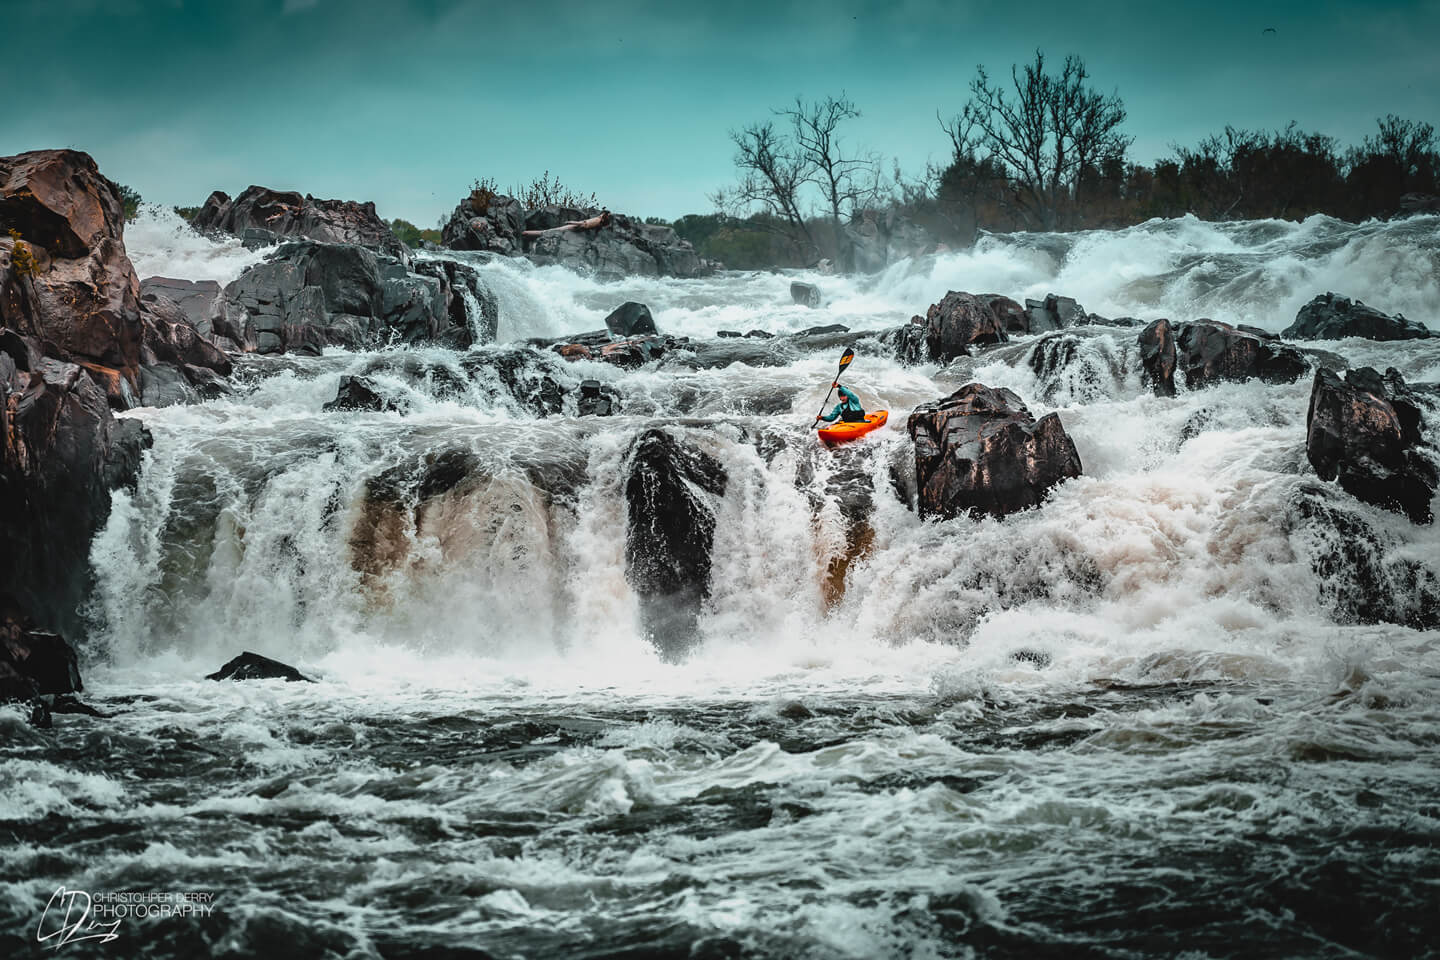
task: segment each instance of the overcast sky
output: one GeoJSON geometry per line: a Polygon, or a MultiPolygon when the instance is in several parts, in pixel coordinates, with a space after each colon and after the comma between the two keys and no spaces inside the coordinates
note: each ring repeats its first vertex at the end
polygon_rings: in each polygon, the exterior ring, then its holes
{"type": "Polygon", "coordinates": [[[1097,87],[1118,89],[1128,108],[1133,157],[1146,162],[1226,125],[1276,127],[1294,120],[1352,143],[1373,130],[1376,117],[1389,111],[1440,125],[1440,0],[1397,2],[1024,3],[921,0],[691,3],[600,0],[531,0],[500,4],[439,0],[0,0],[0,58],[6,80],[0,155],[60,145],[90,151],[108,176],[166,204],[199,204],[213,188],[235,193],[252,183],[346,199],[375,200],[382,215],[432,226],[481,175],[507,186],[548,171],[620,212],[669,216],[711,210],[706,195],[734,177],[727,130],[760,118],[795,97],[847,92],[864,110],[848,137],[914,170],[944,158],[947,144],[935,116],[959,111],[977,63],[998,74],[1042,48],[1057,60],[1072,52],[1085,58],[1097,87]]]}

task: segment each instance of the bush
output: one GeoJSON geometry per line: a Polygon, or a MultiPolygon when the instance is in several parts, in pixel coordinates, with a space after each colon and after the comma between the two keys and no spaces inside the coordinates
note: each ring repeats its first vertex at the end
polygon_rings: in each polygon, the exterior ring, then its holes
{"type": "Polygon", "coordinates": [[[422,241],[428,241],[439,246],[441,242],[441,231],[437,229],[422,229],[405,220],[397,218],[388,223],[392,231],[403,243],[413,248],[421,246],[422,241]]]}
{"type": "Polygon", "coordinates": [[[38,266],[32,252],[29,247],[22,239],[18,230],[11,228],[8,232],[14,243],[11,255],[11,265],[16,277],[34,277],[38,271],[38,266]]]}

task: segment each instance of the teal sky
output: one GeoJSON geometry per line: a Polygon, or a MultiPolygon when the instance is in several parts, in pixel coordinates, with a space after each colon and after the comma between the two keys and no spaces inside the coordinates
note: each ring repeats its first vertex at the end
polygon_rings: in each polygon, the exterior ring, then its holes
{"type": "Polygon", "coordinates": [[[1129,109],[1134,158],[1147,161],[1226,125],[1276,127],[1293,120],[1351,143],[1373,130],[1376,117],[1389,111],[1440,125],[1440,0],[1385,2],[1040,3],[835,0],[706,4],[562,0],[494,4],[451,0],[0,0],[0,62],[5,65],[6,107],[0,123],[0,154],[62,145],[90,151],[108,176],[166,204],[198,204],[217,187],[233,194],[251,183],[377,203],[381,214],[431,226],[483,175],[508,185],[549,171],[619,211],[667,216],[710,210],[707,194],[734,178],[728,132],[793,99],[846,91],[864,110],[849,137],[914,171],[947,152],[935,115],[957,112],[978,62],[999,74],[1040,47],[1057,59],[1072,51],[1085,58],[1098,87],[1118,89],[1129,109]]]}

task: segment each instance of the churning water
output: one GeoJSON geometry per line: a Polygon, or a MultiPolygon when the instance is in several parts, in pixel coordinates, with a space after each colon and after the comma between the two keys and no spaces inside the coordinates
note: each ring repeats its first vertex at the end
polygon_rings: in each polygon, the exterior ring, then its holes
{"type": "MultiPolygon", "coordinates": [[[[845,450],[821,451],[807,428],[833,376],[835,352],[787,354],[782,364],[698,369],[680,354],[637,370],[525,358],[519,378],[549,376],[568,392],[592,376],[617,389],[623,413],[607,419],[536,415],[496,371],[506,347],[393,351],[242,363],[235,398],[135,413],[155,435],[138,490],[116,494],[112,519],[91,550],[97,579],[84,665],[89,698],[113,718],[61,717],[53,732],[34,731],[7,708],[0,783],[0,939],[11,956],[30,952],[55,889],[213,893],[208,914],[120,916],[114,939],[59,948],[108,956],[507,957],[1410,957],[1440,954],[1440,532],[1357,502],[1315,477],[1303,454],[1309,382],[1233,384],[1156,399],[1138,381],[1134,329],[1067,331],[1076,351],[1060,370],[1030,363],[1040,338],[1024,339],[946,368],[899,366],[863,337],[847,382],[892,425],[845,450]],[[1037,415],[1057,409],[1085,467],[1041,508],[1000,520],[921,521],[903,500],[906,413],[972,379],[1017,390],[1037,415]],[[673,433],[723,465],[709,587],[691,659],[667,665],[646,638],[625,569],[627,459],[635,437],[653,426],[673,433]],[[376,506],[373,479],[428,452],[468,452],[467,481],[412,511],[376,506]],[[214,684],[200,677],[245,648],[294,663],[321,682],[214,684]],[[365,372],[407,405],[404,413],[323,413],[342,374],[365,372]]],[[[1157,221],[1123,231],[985,238],[971,251],[900,264],[871,278],[815,277],[827,304],[817,312],[789,304],[789,274],[604,283],[511,260],[478,264],[501,304],[501,340],[596,329],[622,300],[648,302],[663,332],[708,339],[718,330],[787,332],[836,321],[862,332],[894,327],[953,289],[1023,296],[1067,293],[1098,314],[1288,325],[1301,303],[1329,289],[1440,328],[1440,217],[1387,223],[1157,221]]],[[[150,221],[126,237],[142,273],[227,280],[257,256],[150,221]]],[[[1440,340],[1392,345],[1349,340],[1314,346],[1419,381],[1440,381],[1440,340]]]]}

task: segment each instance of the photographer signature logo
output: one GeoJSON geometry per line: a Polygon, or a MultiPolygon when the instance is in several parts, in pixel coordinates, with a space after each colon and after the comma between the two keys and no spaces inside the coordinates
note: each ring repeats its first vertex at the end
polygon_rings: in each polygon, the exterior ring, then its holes
{"type": "Polygon", "coordinates": [[[103,923],[92,917],[92,897],[84,891],[68,890],[61,885],[52,896],[41,916],[37,931],[37,942],[47,943],[57,948],[69,943],[97,940],[103,944],[120,938],[116,932],[121,921],[117,919],[109,923],[103,923]],[[98,930],[102,932],[92,934],[87,931],[98,930]]]}

